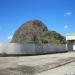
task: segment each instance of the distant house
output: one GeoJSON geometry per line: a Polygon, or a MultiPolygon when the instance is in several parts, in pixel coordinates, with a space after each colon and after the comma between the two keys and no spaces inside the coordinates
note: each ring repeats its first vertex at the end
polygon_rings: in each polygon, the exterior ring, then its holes
{"type": "Polygon", "coordinates": [[[75,33],[70,33],[66,36],[66,40],[67,44],[66,43],[67,50],[74,51],[75,51],[75,33]]]}

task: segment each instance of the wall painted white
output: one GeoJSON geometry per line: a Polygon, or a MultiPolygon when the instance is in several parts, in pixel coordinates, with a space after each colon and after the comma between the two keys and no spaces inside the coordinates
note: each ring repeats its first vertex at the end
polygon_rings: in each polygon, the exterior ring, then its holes
{"type": "Polygon", "coordinates": [[[75,36],[66,36],[66,40],[75,40],[75,36]]]}
{"type": "Polygon", "coordinates": [[[58,45],[54,44],[56,45],[52,44],[53,45],[49,44],[25,44],[13,43],[9,43],[7,44],[0,44],[0,53],[3,54],[1,53],[12,54],[37,54],[50,53],[61,52],[66,51],[66,45],[58,45]]]}
{"type": "Polygon", "coordinates": [[[73,49],[75,52],[75,45],[73,45],[73,49]]]}

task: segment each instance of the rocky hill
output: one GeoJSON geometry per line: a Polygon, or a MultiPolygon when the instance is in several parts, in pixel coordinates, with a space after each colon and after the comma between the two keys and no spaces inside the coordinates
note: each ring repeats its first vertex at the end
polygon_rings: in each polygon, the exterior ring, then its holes
{"type": "Polygon", "coordinates": [[[20,26],[18,30],[17,29],[13,36],[12,40],[10,41],[13,43],[65,43],[65,38],[58,33],[54,31],[48,31],[48,30],[45,24],[39,20],[31,20],[27,22],[22,25],[21,24],[21,28],[20,26]]]}

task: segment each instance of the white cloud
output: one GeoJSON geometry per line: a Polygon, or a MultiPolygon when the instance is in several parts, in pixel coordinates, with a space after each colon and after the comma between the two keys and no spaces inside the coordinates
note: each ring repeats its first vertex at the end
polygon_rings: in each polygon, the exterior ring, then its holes
{"type": "Polygon", "coordinates": [[[71,16],[72,14],[72,12],[66,12],[65,11],[64,16],[71,16]]]}
{"type": "Polygon", "coordinates": [[[14,35],[10,35],[9,37],[8,35],[8,40],[11,40],[13,36],[14,35]]]}
{"type": "Polygon", "coordinates": [[[64,28],[67,29],[70,27],[67,25],[65,25],[64,28]]]}

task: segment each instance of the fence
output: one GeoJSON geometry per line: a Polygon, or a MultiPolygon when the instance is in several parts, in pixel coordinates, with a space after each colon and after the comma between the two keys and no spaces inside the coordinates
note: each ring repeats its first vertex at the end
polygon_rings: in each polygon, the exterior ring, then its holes
{"type": "Polygon", "coordinates": [[[6,44],[0,44],[0,54],[4,54],[2,53],[9,54],[41,54],[50,53],[63,52],[67,51],[65,45],[61,44],[25,44],[13,43],[10,43],[6,44]]]}

